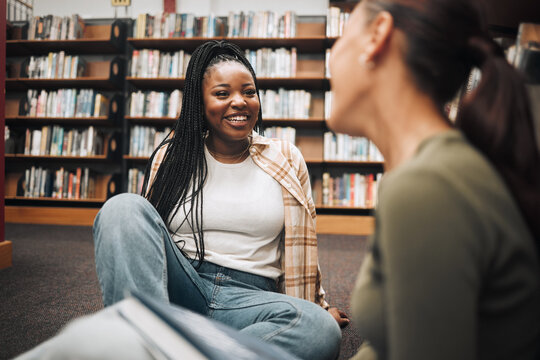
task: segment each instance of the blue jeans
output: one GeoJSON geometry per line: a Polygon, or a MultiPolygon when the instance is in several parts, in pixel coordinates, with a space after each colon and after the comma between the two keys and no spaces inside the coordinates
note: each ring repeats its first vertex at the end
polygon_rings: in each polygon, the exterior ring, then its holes
{"type": "Polygon", "coordinates": [[[334,359],[338,356],[341,337],[341,332],[336,320],[325,310],[311,302],[278,293],[275,280],[205,262],[197,269],[183,256],[170,237],[168,230],[155,208],[143,197],[132,194],[120,194],[108,200],[101,209],[94,223],[96,266],[105,306],[109,306],[123,299],[125,289],[133,289],[169,303],[177,304],[222,322],[243,332],[251,334],[281,347],[300,358],[311,359],[334,359]]]}

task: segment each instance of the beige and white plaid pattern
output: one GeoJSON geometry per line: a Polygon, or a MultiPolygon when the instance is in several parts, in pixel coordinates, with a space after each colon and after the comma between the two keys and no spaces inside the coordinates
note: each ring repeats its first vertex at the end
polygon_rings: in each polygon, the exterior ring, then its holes
{"type": "MultiPolygon", "coordinates": [[[[317,239],[315,225],[316,212],[312,196],[309,175],[305,162],[299,150],[290,143],[275,139],[268,139],[253,132],[250,154],[254,162],[282,185],[282,189],[285,217],[285,230],[282,236],[282,250],[281,263],[284,274],[281,289],[288,295],[314,302],[327,309],[328,305],[324,299],[325,293],[321,286],[321,275],[318,263],[317,239]]],[[[165,146],[155,156],[151,169],[149,185],[151,184],[163,159],[165,152],[165,146]]]]}

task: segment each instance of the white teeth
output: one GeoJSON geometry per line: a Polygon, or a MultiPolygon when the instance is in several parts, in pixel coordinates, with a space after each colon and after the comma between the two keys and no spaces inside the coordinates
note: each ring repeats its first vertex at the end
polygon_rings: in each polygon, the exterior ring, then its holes
{"type": "Polygon", "coordinates": [[[234,116],[226,118],[230,121],[235,122],[247,121],[247,116],[234,116]]]}

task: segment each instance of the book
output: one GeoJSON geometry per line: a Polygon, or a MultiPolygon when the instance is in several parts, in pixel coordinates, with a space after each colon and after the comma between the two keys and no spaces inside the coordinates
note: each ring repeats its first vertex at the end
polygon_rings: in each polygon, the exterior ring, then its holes
{"type": "Polygon", "coordinates": [[[267,343],[251,335],[242,333],[237,330],[204,316],[175,305],[168,305],[137,292],[134,292],[117,306],[118,315],[132,326],[139,333],[149,346],[150,350],[158,358],[172,359],[181,357],[185,359],[234,360],[292,360],[299,359],[275,345],[267,343]]]}

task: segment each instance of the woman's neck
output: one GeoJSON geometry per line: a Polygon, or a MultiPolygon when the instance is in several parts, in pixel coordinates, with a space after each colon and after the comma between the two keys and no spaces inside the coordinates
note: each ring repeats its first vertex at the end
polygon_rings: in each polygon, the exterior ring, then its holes
{"type": "Polygon", "coordinates": [[[232,164],[241,162],[246,159],[249,155],[250,139],[248,138],[237,141],[224,141],[220,139],[215,138],[210,134],[206,140],[206,145],[208,150],[213,157],[217,160],[223,163],[227,163],[232,164]]]}
{"type": "Polygon", "coordinates": [[[420,144],[428,138],[451,129],[451,126],[430,98],[414,90],[409,92],[401,92],[399,97],[383,97],[380,102],[375,104],[374,120],[370,129],[366,129],[366,136],[372,140],[381,152],[385,160],[385,171],[390,171],[409,160],[414,156],[420,144]],[[387,98],[398,99],[395,103],[388,107],[387,98]]]}

